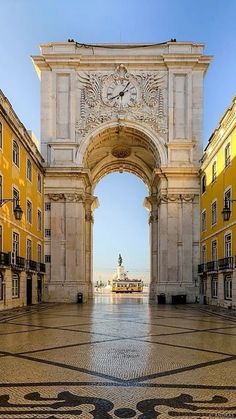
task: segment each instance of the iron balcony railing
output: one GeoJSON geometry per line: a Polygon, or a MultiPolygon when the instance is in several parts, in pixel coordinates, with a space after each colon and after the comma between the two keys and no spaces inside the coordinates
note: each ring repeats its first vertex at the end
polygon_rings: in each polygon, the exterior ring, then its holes
{"type": "Polygon", "coordinates": [[[21,269],[25,269],[25,258],[18,256],[16,256],[15,261],[15,265],[16,267],[21,269]]]}
{"type": "Polygon", "coordinates": [[[46,271],[46,265],[44,263],[38,262],[37,265],[37,271],[40,273],[45,273],[46,271]]]}
{"type": "Polygon", "coordinates": [[[0,252],[0,266],[9,266],[10,264],[10,254],[8,253],[0,252]]]}
{"type": "Polygon", "coordinates": [[[210,261],[206,263],[207,267],[207,272],[213,272],[218,270],[218,261],[210,261]]]}
{"type": "Polygon", "coordinates": [[[27,261],[26,259],[26,270],[35,271],[37,271],[37,262],[33,260],[28,259],[27,261]]]}
{"type": "Polygon", "coordinates": [[[219,259],[218,262],[218,269],[221,270],[233,269],[234,266],[233,261],[233,257],[224,257],[226,258],[219,259]]]}

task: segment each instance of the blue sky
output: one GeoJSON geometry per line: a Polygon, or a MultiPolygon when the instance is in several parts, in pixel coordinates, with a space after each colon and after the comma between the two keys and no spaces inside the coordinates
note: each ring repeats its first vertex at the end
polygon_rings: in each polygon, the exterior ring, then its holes
{"type": "MultiPolygon", "coordinates": [[[[220,118],[236,93],[236,27],[235,23],[236,9],[236,0],[230,0],[111,0],[41,0],[37,2],[33,0],[0,0],[1,23],[0,28],[0,87],[9,99],[18,115],[27,128],[33,130],[39,138],[40,132],[39,93],[40,85],[29,56],[39,54],[38,44],[53,41],[66,41],[69,37],[81,42],[160,42],[175,38],[179,41],[191,41],[206,43],[205,53],[215,56],[205,78],[204,145],[217,124],[220,118]]],[[[128,267],[139,269],[138,263],[142,260],[142,270],[148,269],[147,234],[146,212],[141,206],[146,191],[144,185],[138,180],[126,174],[121,176],[117,174],[106,178],[99,184],[96,190],[102,207],[96,213],[95,240],[95,268],[109,269],[112,265],[117,250],[122,248],[123,237],[119,238],[116,249],[109,244],[111,239],[105,234],[102,240],[101,232],[107,227],[107,212],[112,211],[115,222],[108,227],[115,235],[125,222],[126,239],[136,237],[137,225],[129,221],[126,199],[126,216],[124,220],[123,196],[132,189],[133,200],[128,200],[130,214],[139,221],[143,229],[140,233],[140,240],[134,240],[125,250],[128,267]],[[112,195],[116,189],[119,194],[119,203],[112,195]],[[142,214],[137,212],[136,199],[139,203],[142,214]],[[133,256],[136,251],[136,263],[133,256]]]]}

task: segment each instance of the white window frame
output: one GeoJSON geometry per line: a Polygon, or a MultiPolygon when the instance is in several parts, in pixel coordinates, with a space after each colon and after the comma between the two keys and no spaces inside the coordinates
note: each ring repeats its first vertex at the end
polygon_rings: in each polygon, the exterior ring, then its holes
{"type": "Polygon", "coordinates": [[[27,223],[32,225],[33,215],[33,207],[32,202],[31,200],[27,198],[26,203],[26,219],[27,223]],[[30,205],[30,206],[28,205],[29,203],[30,205]]]}
{"type": "Polygon", "coordinates": [[[38,208],[37,211],[37,229],[38,231],[42,231],[42,213],[41,209],[38,208]]]}
{"type": "Polygon", "coordinates": [[[15,256],[16,259],[16,256],[19,256],[20,242],[20,234],[16,231],[13,230],[12,235],[12,252],[15,256]],[[16,239],[17,237],[17,241],[16,239]]]}
{"type": "Polygon", "coordinates": [[[30,159],[28,158],[27,157],[26,168],[26,176],[29,181],[32,182],[32,163],[30,159]]]}
{"type": "Polygon", "coordinates": [[[14,212],[15,207],[16,209],[17,201],[21,200],[20,199],[20,193],[18,188],[14,185],[13,184],[12,190],[13,206],[12,204],[13,214],[14,212]]]}
{"type": "Polygon", "coordinates": [[[18,273],[13,272],[12,275],[12,298],[19,298],[20,294],[20,278],[18,273]]]}
{"type": "Polygon", "coordinates": [[[41,173],[38,172],[37,175],[37,191],[40,193],[42,193],[42,178],[41,173]]]}
{"type": "Polygon", "coordinates": [[[205,264],[207,260],[207,247],[206,243],[203,243],[201,247],[201,263],[204,263],[205,264]]]}
{"type": "Polygon", "coordinates": [[[31,238],[27,238],[26,243],[26,259],[28,260],[32,260],[32,242],[31,238]]]}
{"type": "Polygon", "coordinates": [[[212,165],[212,183],[216,181],[217,175],[217,164],[216,160],[215,160],[212,165]]]}
{"type": "Polygon", "coordinates": [[[20,150],[18,142],[14,139],[13,138],[12,147],[13,147],[12,150],[12,160],[15,166],[19,168],[20,166],[20,150]]]}
{"type": "Polygon", "coordinates": [[[224,252],[225,258],[227,257],[231,257],[232,255],[232,232],[226,232],[224,236],[224,252]],[[230,236],[230,240],[226,238],[229,238],[230,236]]]}
{"type": "Polygon", "coordinates": [[[217,239],[213,239],[211,242],[211,260],[213,261],[217,261],[218,251],[218,246],[217,239]],[[215,249],[215,255],[214,257],[214,253],[213,249],[215,249]],[[215,243],[215,247],[214,245],[215,243]]]}
{"type": "Polygon", "coordinates": [[[218,277],[216,276],[212,276],[211,281],[211,297],[214,298],[218,298],[218,277]]]}
{"type": "Polygon", "coordinates": [[[45,255],[45,263],[51,263],[51,255],[47,255],[49,254],[45,255]]]}
{"type": "Polygon", "coordinates": [[[37,245],[37,262],[40,263],[42,262],[42,246],[39,242],[37,245]]]}
{"type": "Polygon", "coordinates": [[[224,152],[224,160],[225,168],[226,168],[230,165],[231,161],[231,145],[229,141],[225,147],[224,152]]]}
{"type": "Polygon", "coordinates": [[[215,201],[212,201],[211,206],[211,225],[214,226],[217,224],[217,200],[213,200],[215,201]],[[215,211],[212,210],[215,208],[215,211]]]}
{"type": "Polygon", "coordinates": [[[230,275],[226,275],[224,278],[224,299],[227,300],[232,300],[232,276],[230,275]]]}
{"type": "Polygon", "coordinates": [[[231,185],[227,187],[224,192],[224,198],[223,207],[225,207],[226,199],[227,196],[228,207],[231,211],[232,209],[232,205],[231,201],[232,197],[232,187],[231,185]]]}
{"type": "Polygon", "coordinates": [[[206,231],[206,223],[207,225],[206,220],[207,216],[206,209],[204,209],[201,214],[201,230],[202,232],[206,231]],[[204,220],[203,219],[203,215],[205,215],[204,220]]]}

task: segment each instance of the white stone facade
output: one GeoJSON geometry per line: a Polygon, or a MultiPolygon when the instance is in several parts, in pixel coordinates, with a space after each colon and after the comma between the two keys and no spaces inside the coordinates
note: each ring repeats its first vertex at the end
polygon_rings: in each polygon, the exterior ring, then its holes
{"type": "Polygon", "coordinates": [[[165,293],[167,302],[171,302],[171,295],[186,294],[188,303],[195,301],[199,247],[199,160],[201,156],[203,78],[210,62],[210,57],[203,54],[203,44],[169,42],[155,45],[127,44],[112,45],[108,44],[88,46],[70,42],[41,45],[41,55],[33,57],[34,64],[41,78],[41,130],[42,152],[46,161],[45,202],[51,202],[51,211],[45,211],[45,228],[51,230],[51,236],[46,241],[45,254],[51,254],[51,261],[47,270],[47,298],[51,301],[76,301],[77,292],[83,292],[86,300],[92,293],[92,236],[93,210],[97,204],[93,192],[97,182],[106,174],[116,171],[127,171],[135,174],[143,180],[149,189],[146,205],[150,211],[151,271],[150,297],[155,298],[156,294],[165,293]]]}

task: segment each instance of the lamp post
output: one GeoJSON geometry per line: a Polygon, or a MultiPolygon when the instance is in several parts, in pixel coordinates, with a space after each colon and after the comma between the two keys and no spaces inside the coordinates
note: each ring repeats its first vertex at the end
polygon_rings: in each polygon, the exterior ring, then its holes
{"type": "Polygon", "coordinates": [[[23,211],[20,206],[19,202],[20,201],[13,198],[8,198],[4,199],[1,199],[0,202],[0,207],[2,207],[4,205],[8,202],[13,202],[14,206],[13,212],[14,212],[15,219],[18,221],[20,221],[22,217],[23,213],[23,211]]]}
{"type": "Polygon", "coordinates": [[[225,202],[222,212],[222,216],[224,221],[228,221],[230,219],[231,213],[232,212],[230,207],[230,203],[232,202],[236,202],[236,199],[229,199],[225,198],[225,202]]]}

